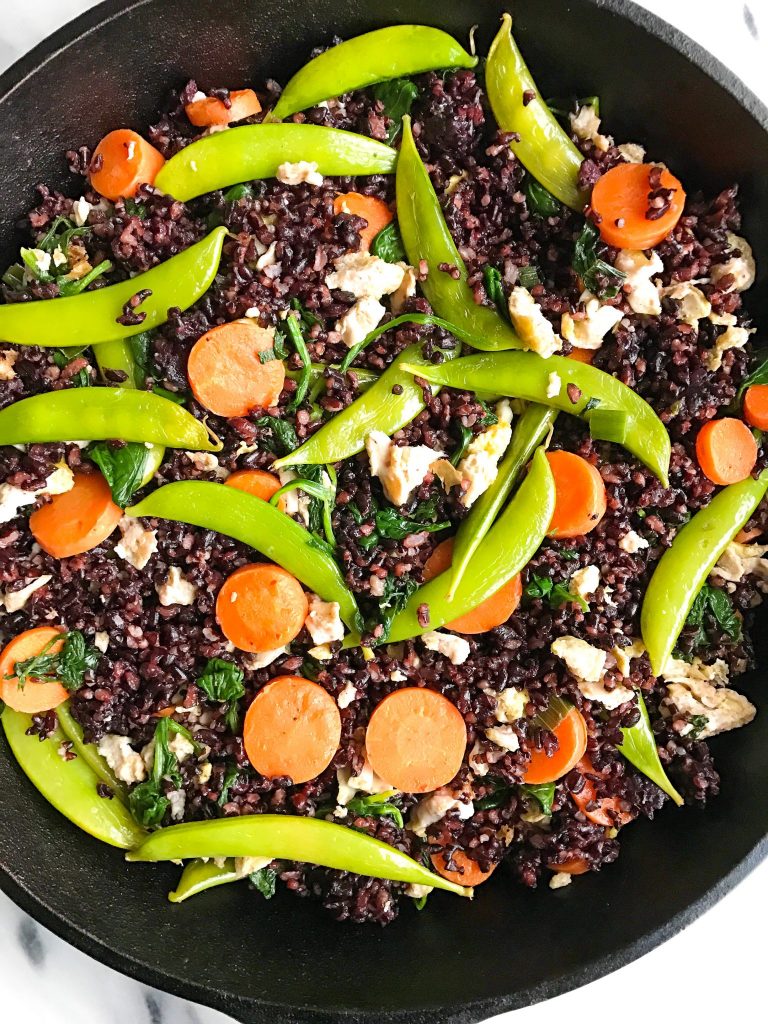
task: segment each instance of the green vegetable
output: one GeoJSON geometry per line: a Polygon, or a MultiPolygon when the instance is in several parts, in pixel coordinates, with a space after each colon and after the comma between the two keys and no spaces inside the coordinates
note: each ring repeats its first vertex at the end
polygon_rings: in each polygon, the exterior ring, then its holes
{"type": "Polygon", "coordinates": [[[583,157],[542,99],[512,35],[512,17],[504,13],[501,27],[490,48],[485,71],[486,88],[489,102],[498,125],[503,132],[515,132],[520,140],[510,143],[514,153],[532,176],[550,193],[567,206],[581,212],[586,198],[579,187],[578,179],[583,157]]]}
{"type": "MultiPolygon", "coordinates": [[[[167,322],[169,308],[187,309],[209,289],[218,267],[226,229],[220,226],[205,238],[156,267],[125,281],[74,296],[25,302],[0,304],[0,338],[9,343],[56,348],[69,345],[90,346],[139,334],[167,322]],[[126,303],[137,293],[145,290],[150,293],[137,309],[146,316],[141,323],[128,326],[117,323],[126,303]]],[[[39,396],[51,399],[54,395],[39,396]]]]}
{"type": "Polygon", "coordinates": [[[515,426],[510,444],[499,466],[496,477],[487,490],[475,501],[466,517],[460,525],[454,541],[451,570],[452,576],[449,599],[453,597],[478,547],[487,533],[513,489],[537,447],[544,442],[556,419],[557,412],[537,404],[530,404],[515,426]]]}
{"type": "Polygon", "coordinates": [[[45,799],[69,820],[92,836],[110,845],[127,850],[140,844],[145,834],[136,824],[117,794],[111,800],[100,797],[97,791],[98,784],[105,781],[81,755],[67,762],[58,753],[59,747],[67,738],[58,726],[49,738],[41,741],[40,736],[28,734],[32,724],[32,716],[17,712],[6,706],[2,713],[2,723],[9,746],[22,770],[45,799]]]}
{"type": "Polygon", "coordinates": [[[372,254],[389,263],[405,262],[406,256],[397,222],[392,221],[377,233],[371,244],[370,250],[372,254]]]}
{"type": "Polygon", "coordinates": [[[561,204],[547,189],[532,177],[528,176],[525,185],[525,192],[529,209],[540,217],[557,216],[561,211],[561,204]]]}
{"type": "Polygon", "coordinates": [[[299,318],[289,315],[284,322],[292,342],[301,361],[302,366],[298,380],[296,391],[286,411],[293,412],[299,408],[305,397],[310,384],[311,372],[311,361],[302,329],[299,322],[299,318]]]}
{"type": "Polygon", "coordinates": [[[272,444],[267,446],[277,454],[288,455],[299,447],[299,441],[292,423],[288,420],[270,416],[264,416],[255,421],[256,426],[268,429],[272,436],[272,444]]]}
{"type": "Polygon", "coordinates": [[[196,680],[196,684],[206,695],[211,700],[221,702],[237,700],[244,695],[245,689],[243,684],[244,676],[243,671],[234,663],[218,658],[210,658],[207,663],[202,673],[196,680]]]}
{"type": "Polygon", "coordinates": [[[161,486],[136,506],[126,510],[126,515],[164,518],[218,532],[249,545],[290,572],[325,601],[338,601],[342,619],[350,626],[356,622],[359,614],[353,595],[349,590],[333,557],[303,528],[282,512],[255,496],[221,484],[199,481],[185,481],[161,486]]]}
{"type": "Polygon", "coordinates": [[[210,451],[221,451],[222,445],[205,424],[177,405],[151,392],[122,388],[99,388],[67,389],[39,394],[16,402],[0,411],[0,445],[29,444],[41,442],[84,440],[99,441],[117,437],[126,442],[149,442],[176,448],[210,451]]]}
{"type": "Polygon", "coordinates": [[[403,135],[396,175],[397,208],[400,231],[410,264],[417,268],[423,259],[429,272],[421,284],[422,290],[437,315],[449,321],[472,338],[471,344],[478,349],[493,351],[521,347],[521,341],[510,325],[494,310],[475,301],[474,293],[467,281],[467,269],[451,235],[429,175],[415,146],[409,117],[405,117],[403,135]],[[439,268],[443,263],[456,268],[457,278],[439,268]]]}
{"type": "Polygon", "coordinates": [[[538,270],[534,265],[526,265],[519,267],[518,278],[519,285],[529,290],[541,282],[538,270]]]}
{"type": "Polygon", "coordinates": [[[72,745],[72,752],[88,765],[101,782],[124,800],[127,794],[127,788],[123,782],[117,779],[104,758],[99,754],[97,745],[85,742],[82,729],[72,715],[69,701],[56,707],[56,714],[58,721],[58,725],[65,737],[72,745]]]}
{"type": "Polygon", "coordinates": [[[76,630],[61,634],[47,643],[40,654],[16,663],[14,672],[5,678],[17,678],[19,688],[23,689],[30,679],[45,682],[59,682],[70,692],[74,692],[83,685],[85,673],[97,667],[101,654],[97,649],[86,644],[83,634],[76,630]],[[51,653],[52,647],[63,641],[62,648],[57,652],[51,653]]]}
{"type": "MultiPolygon", "coordinates": [[[[402,371],[403,364],[407,363],[416,367],[429,364],[420,354],[421,346],[417,343],[400,354],[380,377],[367,391],[339,413],[298,448],[272,464],[274,470],[292,465],[337,463],[363,450],[368,436],[373,430],[380,430],[390,436],[411,421],[424,407],[423,389],[413,381],[412,373],[402,371]],[[393,388],[403,389],[397,394],[393,392],[393,388]]],[[[447,358],[452,358],[452,353],[446,353],[447,358]]]]}
{"type": "Polygon", "coordinates": [[[420,25],[396,25],[363,34],[343,42],[323,52],[303,66],[289,81],[269,117],[273,120],[282,120],[294,113],[345,93],[387,81],[417,74],[428,70],[459,67],[470,68],[477,66],[477,58],[469,54],[449,34],[437,29],[420,25]]]}
{"type": "Polygon", "coordinates": [[[171,803],[165,793],[163,784],[166,779],[177,789],[181,787],[182,781],[178,759],[169,746],[171,733],[179,734],[191,741],[192,737],[188,730],[171,718],[163,717],[157,723],[154,736],[154,753],[151,777],[131,790],[128,796],[128,805],[137,822],[146,828],[152,828],[160,826],[171,803]]]}
{"type": "Polygon", "coordinates": [[[392,790],[386,793],[355,797],[346,804],[347,810],[356,816],[369,817],[389,817],[400,828],[404,828],[404,821],[401,809],[396,804],[389,802],[396,791],[392,790]]]}
{"type": "Polygon", "coordinates": [[[219,797],[217,802],[219,807],[223,807],[228,802],[230,790],[234,784],[238,781],[239,775],[238,768],[234,765],[229,765],[225,772],[219,797]]]}
{"type": "MultiPolygon", "coordinates": [[[[53,353],[52,357],[55,365],[63,370],[86,350],[82,349],[73,351],[61,349],[53,353]]],[[[84,367],[75,374],[70,377],[70,385],[74,387],[87,387],[91,385],[90,375],[87,367],[84,367]]]]}
{"type": "Polygon", "coordinates": [[[535,784],[524,784],[520,786],[520,790],[524,795],[532,797],[536,799],[540,805],[542,810],[545,815],[551,815],[555,792],[555,782],[535,784]]]}
{"type": "MultiPolygon", "coordinates": [[[[601,406],[626,413],[628,417],[627,449],[644,463],[666,486],[671,444],[665,427],[652,408],[633,391],[615,378],[590,365],[556,355],[545,359],[533,352],[509,352],[493,354],[489,353],[460,358],[449,364],[414,366],[411,370],[430,382],[456,388],[490,392],[534,402],[582,417],[592,402],[599,400],[601,406]],[[547,397],[549,377],[554,370],[564,384],[556,397],[547,397]],[[573,403],[568,396],[568,384],[574,384],[581,396],[573,403]]],[[[409,369],[409,361],[403,359],[403,370],[409,369]]]]}
{"type": "MultiPolygon", "coordinates": [[[[538,548],[549,527],[554,506],[554,482],[542,448],[534,453],[530,471],[513,498],[476,550],[469,568],[450,600],[448,596],[451,579],[450,569],[434,578],[412,594],[403,610],[392,621],[390,640],[396,642],[418,636],[429,630],[435,630],[473,609],[498,590],[524,567],[538,548]],[[429,608],[429,623],[423,626],[419,620],[419,607],[424,604],[429,608]]],[[[343,646],[352,646],[357,640],[348,636],[343,646]]]]}
{"type": "Polygon", "coordinates": [[[483,273],[485,290],[488,297],[495,305],[499,313],[504,319],[509,320],[508,308],[506,297],[504,292],[501,273],[497,268],[490,265],[485,265],[483,273]]]}
{"type": "Polygon", "coordinates": [[[151,451],[142,443],[130,442],[118,447],[108,442],[99,442],[87,450],[87,455],[100,469],[111,489],[113,500],[119,507],[125,507],[134,493],[143,486],[148,466],[153,462],[151,451]]]}
{"type": "Polygon", "coordinates": [[[383,113],[391,122],[387,132],[387,145],[392,145],[402,129],[402,119],[404,115],[408,115],[415,100],[418,96],[418,88],[411,80],[400,78],[378,84],[373,90],[374,99],[383,104],[383,113]]]}
{"type": "Polygon", "coordinates": [[[601,259],[597,254],[596,247],[600,237],[598,228],[591,221],[586,221],[575,244],[573,263],[573,270],[581,278],[585,287],[599,298],[611,298],[617,295],[627,274],[601,259]]]}
{"type": "Polygon", "coordinates": [[[625,412],[612,409],[602,409],[596,408],[588,415],[588,421],[591,437],[596,440],[608,441],[621,445],[626,445],[630,427],[629,415],[625,412]]]}
{"type": "Polygon", "coordinates": [[[310,530],[319,538],[320,530],[324,531],[324,540],[332,549],[337,546],[332,524],[332,514],[336,501],[336,472],[330,464],[323,471],[315,466],[301,467],[305,476],[292,479],[279,488],[269,500],[271,505],[278,508],[281,497],[292,490],[300,489],[310,496],[309,519],[310,530]]]}
{"type": "Polygon", "coordinates": [[[413,578],[400,577],[400,578],[389,575],[385,581],[383,593],[379,601],[379,614],[378,623],[382,625],[383,630],[376,638],[376,646],[389,642],[393,622],[408,604],[410,599],[420,586],[413,578]]]}
{"type": "Polygon", "coordinates": [[[358,831],[321,819],[290,815],[260,814],[180,824],[156,831],[137,849],[126,856],[131,861],[151,862],[204,857],[226,857],[257,856],[299,861],[364,875],[415,884],[426,884],[458,895],[469,896],[472,892],[439,876],[393,847],[358,831]]]}
{"type": "Polygon", "coordinates": [[[241,875],[236,871],[234,858],[227,858],[224,867],[218,867],[213,861],[193,860],[185,866],[176,889],[168,894],[168,900],[173,903],[180,903],[193,896],[214,887],[243,879],[241,875]]]}
{"type": "Polygon", "coordinates": [[[708,505],[699,511],[679,531],[657,564],[646,591],[641,611],[641,629],[643,641],[648,651],[654,675],[660,675],[675,645],[698,594],[724,550],[750,517],[768,490],[768,471],[763,471],[757,479],[751,479],[723,488],[708,505]]]}
{"type": "Polygon", "coordinates": [[[734,642],[738,642],[742,633],[741,620],[735,611],[728,593],[722,589],[713,587],[705,583],[697,595],[686,620],[686,626],[698,628],[693,640],[693,649],[709,644],[708,632],[706,628],[707,620],[711,618],[719,628],[724,633],[734,642]]]}
{"type": "Polygon", "coordinates": [[[393,507],[387,507],[376,512],[375,516],[376,530],[379,535],[388,539],[401,540],[414,533],[425,532],[431,533],[450,528],[450,521],[432,523],[424,522],[414,518],[409,518],[402,515],[393,507]]]}
{"type": "Polygon", "coordinates": [[[564,604],[573,603],[578,604],[586,612],[589,608],[587,601],[582,597],[574,593],[567,587],[560,583],[555,584],[550,577],[541,577],[533,573],[524,591],[525,596],[531,600],[540,599],[548,602],[553,609],[559,608],[564,604]]]}
{"type": "Polygon", "coordinates": [[[641,692],[637,690],[638,707],[640,714],[637,724],[621,730],[623,738],[617,749],[634,767],[657,785],[680,807],[683,803],[683,799],[673,786],[662,767],[646,706],[641,692]]]}
{"type": "Polygon", "coordinates": [[[181,150],[167,161],[156,177],[155,186],[183,202],[238,182],[275,177],[281,164],[306,161],[308,156],[322,175],[328,177],[357,175],[388,174],[394,171],[397,155],[390,147],[364,136],[337,129],[309,124],[275,124],[263,123],[231,128],[227,131],[201,137],[181,150]]]}
{"type": "Polygon", "coordinates": [[[272,898],[275,894],[276,889],[277,873],[273,868],[265,867],[251,873],[248,877],[250,882],[261,894],[267,900],[272,898]]]}

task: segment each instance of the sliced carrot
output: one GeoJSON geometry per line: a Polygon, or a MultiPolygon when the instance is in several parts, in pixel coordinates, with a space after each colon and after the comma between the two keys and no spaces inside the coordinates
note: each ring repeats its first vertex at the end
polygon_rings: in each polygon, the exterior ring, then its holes
{"type": "Polygon", "coordinates": [[[354,192],[337,195],[334,201],[334,214],[347,213],[367,220],[367,226],[360,232],[361,250],[368,251],[373,240],[377,234],[393,220],[393,215],[387,204],[378,198],[354,192]]]}
{"type": "Polygon", "coordinates": [[[599,218],[598,226],[603,241],[615,247],[642,250],[653,248],[673,230],[683,212],[686,195],[679,180],[666,169],[661,168],[660,187],[672,191],[667,209],[656,219],[649,219],[647,215],[652,202],[651,195],[652,190],[651,175],[657,168],[652,164],[622,163],[608,170],[595,184],[591,198],[592,209],[599,218]]]}
{"type": "Polygon", "coordinates": [[[237,648],[254,653],[271,651],[284,646],[295,638],[302,628],[308,613],[308,601],[299,581],[280,566],[266,563],[244,565],[227,578],[218,595],[216,605],[216,616],[223,633],[237,648]]]}
{"type": "Polygon", "coordinates": [[[46,552],[56,558],[62,559],[89,551],[105,541],[112,534],[124,512],[113,502],[110,489],[102,474],[96,473],[75,473],[74,485],[69,491],[53,496],[50,502],[33,512],[29,520],[30,529],[35,539],[46,552]]]}
{"type": "Polygon", "coordinates": [[[432,854],[430,858],[434,868],[441,876],[457,884],[469,887],[478,886],[490,878],[498,865],[494,864],[488,871],[482,871],[477,861],[472,859],[459,849],[452,853],[450,860],[453,864],[457,865],[457,869],[447,869],[446,864],[448,859],[445,853],[432,854]]]}
{"type": "Polygon", "coordinates": [[[593,350],[578,348],[574,347],[567,357],[581,363],[592,364],[596,352],[593,350]]]}
{"type": "Polygon", "coordinates": [[[696,453],[701,470],[713,483],[724,486],[740,482],[748,478],[755,466],[758,454],[757,443],[750,429],[742,420],[730,417],[709,421],[700,429],[696,439],[696,453]]]}
{"type": "Polygon", "coordinates": [[[590,871],[590,865],[584,858],[576,857],[570,860],[560,863],[550,863],[546,866],[555,873],[564,873],[574,875],[581,875],[590,871]]]}
{"type": "Polygon", "coordinates": [[[341,717],[336,702],[323,687],[302,677],[282,676],[274,679],[259,692],[247,711],[244,724],[244,746],[250,762],[259,773],[268,778],[289,776],[294,784],[301,784],[317,777],[328,767],[338,748],[341,734],[341,717]]]}
{"type": "Polygon", "coordinates": [[[174,706],[170,706],[153,713],[153,717],[162,718],[171,717],[178,709],[174,706]]]}
{"type": "Polygon", "coordinates": [[[256,93],[252,89],[233,90],[229,94],[230,104],[228,108],[221,99],[213,97],[207,97],[191,101],[185,107],[185,111],[190,122],[197,127],[207,127],[221,125],[227,125],[244,119],[260,112],[262,108],[256,93]]]}
{"type": "MultiPolygon", "coordinates": [[[[473,635],[489,631],[506,622],[518,607],[522,594],[522,585],[519,574],[510,580],[480,605],[456,619],[446,624],[447,628],[461,633],[473,635]]],[[[427,582],[448,569],[451,564],[453,548],[453,539],[449,538],[439,544],[431,554],[424,567],[424,578],[427,582]]]]}
{"type": "Polygon", "coordinates": [[[768,385],[752,385],[746,391],[744,396],[743,409],[745,419],[752,426],[762,430],[768,430],[768,385]]]}
{"type": "Polygon", "coordinates": [[[233,472],[225,481],[226,485],[230,486],[260,498],[268,502],[281,486],[279,478],[275,475],[265,471],[254,469],[244,469],[233,472]]]}
{"type": "Polygon", "coordinates": [[[559,744],[557,749],[550,758],[543,749],[532,748],[531,758],[522,781],[528,784],[540,784],[558,780],[570,772],[585,754],[587,742],[587,732],[586,723],[577,708],[571,708],[554,731],[559,744]]]}
{"type": "Polygon", "coordinates": [[[735,543],[746,544],[760,536],[764,532],[761,528],[757,527],[749,530],[743,529],[734,537],[735,543]]]}
{"type": "Polygon", "coordinates": [[[107,134],[96,147],[90,165],[90,181],[95,190],[111,201],[135,196],[140,185],[153,183],[165,160],[161,153],[141,136],[130,129],[118,129],[107,134]]]}
{"type": "Polygon", "coordinates": [[[392,693],[377,705],[369,721],[365,742],[368,759],[374,771],[389,785],[404,792],[429,792],[439,788],[452,780],[461,766],[466,748],[467,737],[464,719],[454,704],[435,690],[417,687],[408,687],[392,693]]]}
{"type": "Polygon", "coordinates": [[[255,408],[267,408],[277,403],[285,381],[285,368],[282,360],[272,358],[262,362],[260,354],[269,352],[274,346],[274,334],[247,318],[216,327],[204,334],[193,347],[189,356],[187,370],[189,381],[198,402],[217,415],[230,418],[246,415],[255,408]]]}
{"type": "Polygon", "coordinates": [[[566,451],[547,452],[547,457],[554,479],[556,491],[555,508],[549,530],[551,537],[570,538],[586,534],[596,527],[606,512],[607,504],[606,489],[599,471],[582,457],[566,451]]]}
{"type": "Polygon", "coordinates": [[[613,827],[626,824],[633,819],[632,813],[622,808],[620,799],[616,797],[607,797],[596,801],[596,787],[593,781],[585,776],[601,774],[594,769],[589,757],[585,755],[576,767],[582,772],[584,785],[578,793],[571,792],[571,797],[581,812],[593,823],[607,827],[613,827]]]}
{"type": "MultiPolygon", "coordinates": [[[[55,640],[64,631],[60,628],[52,627],[37,627],[21,633],[8,643],[0,655],[0,698],[13,710],[29,714],[38,714],[54,709],[69,698],[69,693],[60,683],[40,681],[29,678],[22,689],[14,675],[17,664],[42,653],[48,644],[55,640]]],[[[60,641],[52,644],[48,652],[54,654],[61,650],[64,642],[60,641]]]]}

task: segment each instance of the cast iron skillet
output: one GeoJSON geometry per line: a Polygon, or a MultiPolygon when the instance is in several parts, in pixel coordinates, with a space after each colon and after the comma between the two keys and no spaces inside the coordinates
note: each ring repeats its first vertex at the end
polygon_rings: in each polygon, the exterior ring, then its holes
{"type": "MultiPolygon", "coordinates": [[[[4,740],[0,744],[0,885],[20,905],[46,926],[101,961],[150,984],[219,1008],[247,1024],[348,1021],[465,1024],[566,991],[607,973],[664,941],[718,900],[768,852],[768,706],[763,679],[753,678],[746,688],[763,712],[750,727],[714,741],[723,780],[721,795],[706,814],[668,807],[655,823],[641,822],[627,830],[619,863],[560,892],[526,892],[499,871],[471,903],[435,893],[421,915],[407,908],[388,929],[336,925],[318,906],[282,894],[268,904],[242,886],[223,887],[174,908],[165,901],[179,869],[124,863],[120,854],[80,833],[44,802],[14,766],[4,740]]],[[[285,80],[316,44],[388,24],[416,20],[445,28],[463,39],[476,21],[481,54],[495,31],[503,4],[442,0],[390,0],[387,6],[352,0],[109,0],[42,44],[0,79],[0,224],[11,225],[30,204],[37,180],[72,189],[60,153],[118,126],[145,126],[169,87],[193,76],[204,84],[243,84],[272,75],[285,80]]],[[[768,111],[723,66],[671,27],[623,0],[515,0],[516,33],[545,95],[599,93],[610,130],[620,139],[645,142],[653,155],[668,162],[687,184],[715,190],[737,179],[742,185],[747,234],[757,253],[768,251],[768,111]]],[[[0,255],[4,265],[12,252],[12,232],[4,227],[0,255]]],[[[751,305],[765,284],[765,260],[761,282],[750,293],[751,305]]]]}

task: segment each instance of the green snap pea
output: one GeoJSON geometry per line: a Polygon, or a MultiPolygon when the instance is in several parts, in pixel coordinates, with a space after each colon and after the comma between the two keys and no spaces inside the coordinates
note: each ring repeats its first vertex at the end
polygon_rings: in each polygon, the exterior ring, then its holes
{"type": "MultiPolygon", "coordinates": [[[[418,373],[417,367],[431,365],[421,355],[421,343],[416,343],[399,355],[375,383],[350,405],[339,413],[298,448],[273,464],[273,470],[292,465],[334,463],[350,457],[364,449],[367,436],[375,429],[391,435],[408,423],[424,408],[423,389],[414,382],[412,373],[403,371],[402,367],[407,362],[418,373]],[[392,389],[401,389],[397,394],[392,389]]],[[[446,358],[452,358],[454,353],[446,352],[446,358]]]]}
{"type": "Polygon", "coordinates": [[[522,343],[512,327],[492,308],[478,304],[467,282],[467,269],[451,235],[427,171],[415,146],[409,117],[404,117],[402,141],[396,176],[397,210],[400,231],[409,261],[415,267],[426,261],[428,273],[420,285],[435,313],[470,335],[475,348],[488,351],[496,351],[521,347],[522,343]],[[442,263],[456,268],[457,278],[439,268],[442,263]]]}
{"type": "Polygon", "coordinates": [[[213,860],[207,860],[198,859],[190,862],[184,867],[176,889],[168,894],[169,901],[173,903],[180,903],[191,897],[209,889],[243,879],[244,876],[237,872],[233,858],[227,858],[224,866],[219,868],[213,860]]]}
{"type": "Polygon", "coordinates": [[[26,735],[32,724],[32,716],[11,710],[7,705],[2,714],[2,723],[7,741],[20,767],[43,797],[69,820],[92,836],[110,845],[128,850],[139,845],[147,835],[136,823],[117,793],[110,799],[99,797],[97,790],[98,783],[106,781],[103,772],[97,773],[86,759],[79,755],[70,761],[65,761],[58,752],[60,745],[68,738],[60,728],[56,728],[50,738],[42,741],[35,735],[26,735]]]}
{"type": "MultiPolygon", "coordinates": [[[[441,366],[413,366],[411,371],[431,382],[455,388],[492,391],[505,396],[539,403],[589,420],[592,409],[611,410],[626,413],[628,422],[624,447],[642,462],[667,486],[671,443],[665,427],[652,408],[632,390],[615,378],[592,366],[565,357],[553,356],[545,359],[533,352],[510,352],[495,354],[483,354],[462,358],[441,366]],[[560,392],[554,397],[548,396],[550,377],[554,372],[561,380],[560,392]]],[[[405,362],[402,370],[410,369],[405,362]]]]}
{"type": "Polygon", "coordinates": [[[359,614],[354,597],[345,584],[337,563],[327,549],[306,530],[277,508],[255,496],[222,484],[199,481],[184,481],[161,486],[137,505],[126,509],[126,515],[166,519],[217,532],[245,543],[287,570],[324,600],[339,603],[341,619],[351,627],[356,624],[359,614]]]}
{"type": "Polygon", "coordinates": [[[208,290],[216,274],[227,229],[219,226],[202,240],[156,267],[125,281],[74,296],[0,305],[0,338],[9,343],[50,347],[99,345],[116,339],[124,339],[151,329],[167,322],[169,308],[187,309],[208,290]],[[151,292],[137,308],[137,312],[146,314],[142,323],[125,327],[117,322],[126,303],[141,290],[151,292]]]}
{"type": "Polygon", "coordinates": [[[448,881],[393,847],[363,833],[322,819],[288,815],[261,814],[250,816],[217,819],[176,825],[156,831],[137,849],[126,854],[129,861],[152,862],[207,857],[268,857],[314,864],[338,870],[413,884],[424,884],[463,896],[471,896],[472,890],[448,881]]]}
{"type": "Polygon", "coordinates": [[[325,100],[381,82],[443,68],[474,68],[478,59],[462,48],[454,38],[441,30],[421,25],[397,25],[366,33],[343,42],[312,59],[289,80],[268,119],[280,120],[325,100]]]}
{"type": "Polygon", "coordinates": [[[223,446],[206,425],[180,406],[151,392],[122,388],[95,387],[91,388],[73,388],[39,394],[17,402],[0,411],[0,444],[27,444],[40,442],[119,439],[193,450],[220,451],[223,446]]]}
{"type": "Polygon", "coordinates": [[[641,631],[654,674],[660,674],[673,650],[697,595],[723,552],[750,517],[768,490],[768,471],[764,470],[757,479],[749,479],[723,488],[708,505],[699,511],[677,533],[657,564],[646,591],[641,611],[641,631]]]}
{"type": "MultiPolygon", "coordinates": [[[[537,550],[547,533],[554,509],[555,493],[553,477],[543,450],[539,448],[534,454],[530,470],[517,492],[476,550],[470,567],[449,599],[452,577],[450,568],[415,591],[402,611],[394,617],[389,636],[389,642],[397,642],[419,636],[428,631],[435,630],[475,608],[521,571],[537,550]],[[429,623],[423,626],[419,620],[419,609],[423,604],[429,607],[429,623]]],[[[352,637],[345,640],[345,646],[353,646],[352,637]]]]}
{"type": "Polygon", "coordinates": [[[490,486],[476,501],[460,525],[454,540],[451,569],[451,583],[447,598],[451,602],[477,550],[537,447],[541,445],[557,419],[557,411],[537,404],[530,404],[515,426],[509,447],[498,469],[497,476],[490,486]]]}
{"type": "Polygon", "coordinates": [[[58,724],[66,739],[72,743],[73,752],[86,763],[98,778],[117,794],[124,798],[127,794],[127,788],[121,781],[117,779],[104,758],[99,754],[97,746],[85,742],[82,729],[72,715],[68,701],[56,708],[58,724]]]}
{"type": "Polygon", "coordinates": [[[489,51],[485,72],[487,94],[497,124],[503,131],[516,133],[519,139],[510,143],[515,155],[534,178],[559,200],[574,210],[582,211],[586,197],[577,184],[583,157],[542,99],[511,32],[512,17],[504,13],[501,27],[489,51]]]}
{"type": "Polygon", "coordinates": [[[395,151],[382,143],[348,131],[308,124],[257,124],[242,126],[204,137],[186,147],[166,162],[155,180],[155,186],[182,202],[241,182],[274,177],[282,164],[309,160],[317,164],[317,170],[324,176],[387,174],[393,173],[397,157],[395,151]]]}

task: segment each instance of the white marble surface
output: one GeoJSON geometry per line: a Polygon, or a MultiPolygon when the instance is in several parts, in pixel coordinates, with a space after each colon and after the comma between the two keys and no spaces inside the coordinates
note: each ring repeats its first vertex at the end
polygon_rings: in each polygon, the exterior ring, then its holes
{"type": "MultiPolygon", "coordinates": [[[[683,933],[649,955],[609,977],[547,1003],[495,1018],[493,1024],[551,1024],[565,1020],[580,1022],[599,1014],[615,1016],[624,1024],[633,1024],[661,1013],[666,1021],[695,1021],[704,1024],[730,1018],[765,1019],[765,945],[763,925],[768,909],[768,862],[721,903],[683,933]]],[[[228,1017],[150,989],[121,976],[81,954],[37,925],[0,893],[0,1020],[5,1024],[227,1024],[228,1017]]],[[[764,100],[768,100],[768,2],[757,0],[640,0],[641,4],[676,24],[736,71],[764,100]]],[[[0,0],[0,68],[4,67],[59,26],[95,4],[87,0],[0,0]]]]}

